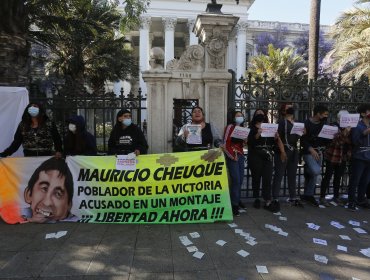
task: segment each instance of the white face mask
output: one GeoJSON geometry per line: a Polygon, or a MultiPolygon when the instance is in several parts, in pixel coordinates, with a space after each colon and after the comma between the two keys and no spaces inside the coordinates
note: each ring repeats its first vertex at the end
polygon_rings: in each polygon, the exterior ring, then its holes
{"type": "Polygon", "coordinates": [[[29,113],[31,117],[35,117],[38,116],[39,112],[39,108],[37,107],[32,106],[28,108],[28,113],[29,113]]]}
{"type": "Polygon", "coordinates": [[[244,119],[244,118],[240,116],[241,117],[235,117],[235,123],[239,125],[242,123],[243,123],[244,119]]]}
{"type": "Polygon", "coordinates": [[[74,132],[76,131],[76,125],[71,123],[68,125],[68,127],[69,131],[74,132]]]}

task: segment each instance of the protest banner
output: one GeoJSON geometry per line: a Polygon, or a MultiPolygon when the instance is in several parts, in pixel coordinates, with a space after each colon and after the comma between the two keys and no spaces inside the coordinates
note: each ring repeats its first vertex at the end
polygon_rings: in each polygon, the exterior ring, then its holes
{"type": "Polygon", "coordinates": [[[66,161],[59,159],[44,157],[6,158],[0,160],[0,185],[0,215],[5,222],[10,224],[26,222],[42,222],[69,221],[85,223],[154,223],[158,224],[181,223],[202,223],[220,221],[232,221],[232,215],[227,177],[227,173],[224,156],[220,149],[193,152],[143,155],[136,157],[136,170],[116,170],[116,156],[79,156],[67,157],[66,161]]]}
{"type": "Polygon", "coordinates": [[[304,132],[304,123],[294,122],[293,125],[292,129],[290,133],[291,134],[296,134],[300,136],[302,136],[304,132]]]}
{"type": "Polygon", "coordinates": [[[338,128],[339,127],[335,126],[324,125],[321,130],[318,136],[318,137],[323,138],[329,139],[333,139],[335,134],[338,133],[338,128]]]}
{"type": "Polygon", "coordinates": [[[278,129],[278,124],[262,123],[261,126],[262,131],[261,136],[262,137],[275,137],[275,135],[278,129]]]}
{"type": "Polygon", "coordinates": [[[342,114],[340,117],[340,126],[341,128],[346,127],[356,127],[358,124],[360,118],[360,114],[342,114]]]}
{"type": "Polygon", "coordinates": [[[250,130],[249,128],[239,126],[235,126],[235,127],[231,135],[232,138],[242,139],[243,140],[247,139],[249,134],[250,130]]]}

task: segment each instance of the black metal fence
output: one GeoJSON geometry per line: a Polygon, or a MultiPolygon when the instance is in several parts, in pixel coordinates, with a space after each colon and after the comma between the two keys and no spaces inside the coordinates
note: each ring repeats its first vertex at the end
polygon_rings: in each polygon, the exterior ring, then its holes
{"type": "MultiPolygon", "coordinates": [[[[345,85],[341,83],[341,79],[330,79],[323,77],[317,81],[300,79],[294,79],[281,81],[273,80],[269,80],[266,75],[262,78],[256,78],[249,74],[247,79],[243,78],[233,83],[235,86],[229,94],[229,110],[235,110],[242,111],[249,122],[255,110],[261,108],[267,111],[270,122],[275,122],[279,117],[279,110],[283,104],[292,103],[295,109],[295,119],[302,122],[311,116],[314,106],[318,104],[327,106],[329,110],[329,122],[336,121],[338,110],[347,110],[351,113],[356,112],[357,107],[361,104],[370,102],[370,88],[368,80],[356,81],[354,79],[350,85],[345,85]]],[[[246,160],[245,176],[244,185],[242,189],[242,197],[252,197],[252,189],[250,172],[248,168],[248,163],[246,160]]],[[[297,173],[297,184],[300,192],[303,188],[304,183],[303,172],[303,165],[300,163],[297,173]]],[[[347,166],[342,185],[342,192],[345,192],[348,185],[348,173],[349,167],[347,166]]],[[[284,178],[280,193],[283,197],[288,194],[286,178],[284,178]]],[[[332,193],[332,188],[330,188],[328,193],[332,193]]],[[[325,165],[321,171],[325,172],[325,165]]]]}
{"type": "Polygon", "coordinates": [[[87,130],[96,137],[99,154],[103,154],[107,152],[107,144],[109,137],[111,131],[116,122],[116,114],[121,109],[128,109],[132,112],[133,122],[140,127],[142,127],[147,114],[146,109],[146,97],[142,96],[140,88],[137,94],[131,93],[125,94],[122,88],[118,95],[112,92],[97,95],[84,92],[80,95],[69,95],[61,93],[62,91],[53,90],[47,93],[41,92],[34,86],[30,86],[30,102],[39,102],[46,108],[48,116],[51,117],[56,124],[61,135],[65,135],[66,131],[66,122],[72,115],[81,115],[85,118],[87,130]]]}

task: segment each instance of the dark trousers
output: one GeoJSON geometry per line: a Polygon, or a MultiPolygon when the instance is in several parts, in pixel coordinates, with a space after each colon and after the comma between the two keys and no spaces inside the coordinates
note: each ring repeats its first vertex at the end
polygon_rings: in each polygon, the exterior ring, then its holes
{"type": "Polygon", "coordinates": [[[349,186],[348,197],[350,203],[355,202],[356,192],[357,189],[357,199],[358,203],[363,203],[365,200],[365,195],[367,191],[367,188],[370,182],[370,163],[367,161],[356,159],[352,159],[351,164],[351,173],[349,186]]]}
{"type": "Polygon", "coordinates": [[[274,199],[278,199],[282,180],[286,171],[287,175],[289,194],[290,199],[295,199],[297,190],[296,178],[297,168],[299,159],[299,155],[297,150],[295,149],[292,151],[286,148],[285,150],[287,155],[287,160],[284,162],[281,161],[280,153],[275,153],[274,158],[274,172],[275,170],[272,188],[272,195],[274,199]]]}
{"type": "Polygon", "coordinates": [[[334,192],[334,198],[338,198],[339,196],[339,190],[341,186],[341,181],[345,170],[346,162],[342,162],[341,164],[334,164],[329,161],[326,161],[325,173],[323,179],[321,183],[320,196],[322,198],[324,198],[326,194],[333,174],[334,174],[333,186],[334,192]]]}
{"type": "Polygon", "coordinates": [[[273,161],[268,159],[260,153],[250,152],[248,156],[248,163],[251,173],[252,180],[253,198],[257,198],[259,197],[261,181],[262,179],[262,198],[266,201],[271,199],[271,186],[273,166],[273,161]]]}

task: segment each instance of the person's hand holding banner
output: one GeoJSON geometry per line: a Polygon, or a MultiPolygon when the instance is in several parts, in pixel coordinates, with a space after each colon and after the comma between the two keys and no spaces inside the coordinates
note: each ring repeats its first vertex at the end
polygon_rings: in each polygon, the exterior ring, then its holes
{"type": "Polygon", "coordinates": [[[275,137],[275,135],[278,129],[278,124],[262,123],[261,126],[262,131],[261,136],[262,137],[275,137]]]}

